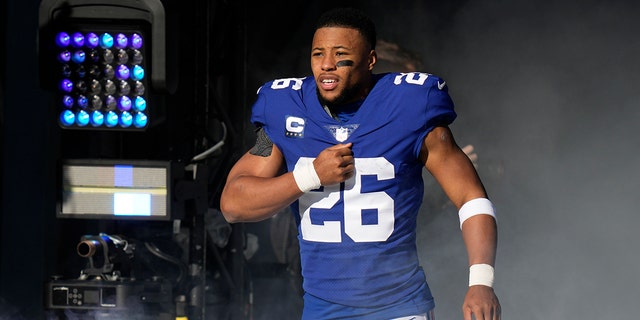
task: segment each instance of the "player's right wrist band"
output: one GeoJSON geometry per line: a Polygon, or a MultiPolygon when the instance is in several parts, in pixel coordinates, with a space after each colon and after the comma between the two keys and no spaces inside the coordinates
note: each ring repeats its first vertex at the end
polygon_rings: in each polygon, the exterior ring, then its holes
{"type": "Polygon", "coordinates": [[[492,265],[486,264],[472,264],[469,269],[469,286],[478,285],[482,285],[490,287],[493,287],[494,279],[494,269],[492,265]]]}
{"type": "Polygon", "coordinates": [[[303,192],[308,192],[308,191],[320,188],[321,184],[320,180],[317,174],[313,165],[313,162],[309,162],[301,165],[297,165],[292,172],[295,181],[299,189],[303,192]]]}

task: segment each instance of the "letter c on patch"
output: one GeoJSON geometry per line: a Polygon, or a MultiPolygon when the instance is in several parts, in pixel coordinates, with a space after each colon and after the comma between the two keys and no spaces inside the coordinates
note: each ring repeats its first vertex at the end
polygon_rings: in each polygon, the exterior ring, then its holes
{"type": "Polygon", "coordinates": [[[295,133],[299,134],[303,132],[304,130],[305,120],[301,118],[291,116],[286,119],[286,128],[287,132],[295,133]]]}

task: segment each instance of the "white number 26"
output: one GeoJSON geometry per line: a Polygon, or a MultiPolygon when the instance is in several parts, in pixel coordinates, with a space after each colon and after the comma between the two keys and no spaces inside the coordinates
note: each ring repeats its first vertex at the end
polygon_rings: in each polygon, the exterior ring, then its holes
{"type": "MultiPolygon", "coordinates": [[[[386,192],[362,192],[362,176],[375,176],[377,180],[393,179],[395,175],[393,164],[381,157],[375,158],[355,158],[355,175],[344,183],[344,190],[340,189],[340,184],[324,187],[322,191],[313,191],[305,193],[299,200],[299,211],[301,215],[301,228],[302,238],[309,241],[338,243],[342,241],[342,225],[338,218],[332,221],[312,222],[312,215],[314,210],[331,209],[343,196],[344,210],[344,233],[355,242],[376,242],[385,241],[392,233],[394,229],[394,201],[386,192]],[[363,214],[373,214],[377,211],[377,224],[363,224],[363,214]]],[[[299,159],[296,165],[312,162],[313,158],[303,158],[299,159]]]]}

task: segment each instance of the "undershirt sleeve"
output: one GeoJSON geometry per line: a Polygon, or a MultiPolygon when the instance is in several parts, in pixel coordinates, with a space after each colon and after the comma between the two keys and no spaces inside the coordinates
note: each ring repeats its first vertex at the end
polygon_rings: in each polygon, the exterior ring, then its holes
{"type": "Polygon", "coordinates": [[[273,143],[267,135],[263,127],[258,127],[256,130],[256,142],[254,146],[249,150],[250,154],[259,156],[266,157],[270,156],[272,151],[273,143]]]}

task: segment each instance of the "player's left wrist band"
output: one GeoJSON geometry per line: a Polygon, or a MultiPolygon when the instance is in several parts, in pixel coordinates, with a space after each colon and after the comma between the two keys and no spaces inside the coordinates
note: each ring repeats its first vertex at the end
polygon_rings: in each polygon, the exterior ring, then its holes
{"type": "Polygon", "coordinates": [[[299,189],[303,192],[307,192],[311,190],[318,189],[321,185],[320,180],[316,172],[312,161],[301,165],[297,165],[292,172],[295,181],[299,189]]]}
{"type": "Polygon", "coordinates": [[[472,264],[469,269],[469,286],[480,285],[488,286],[489,287],[493,287],[494,281],[494,267],[488,264],[472,264]]]}

